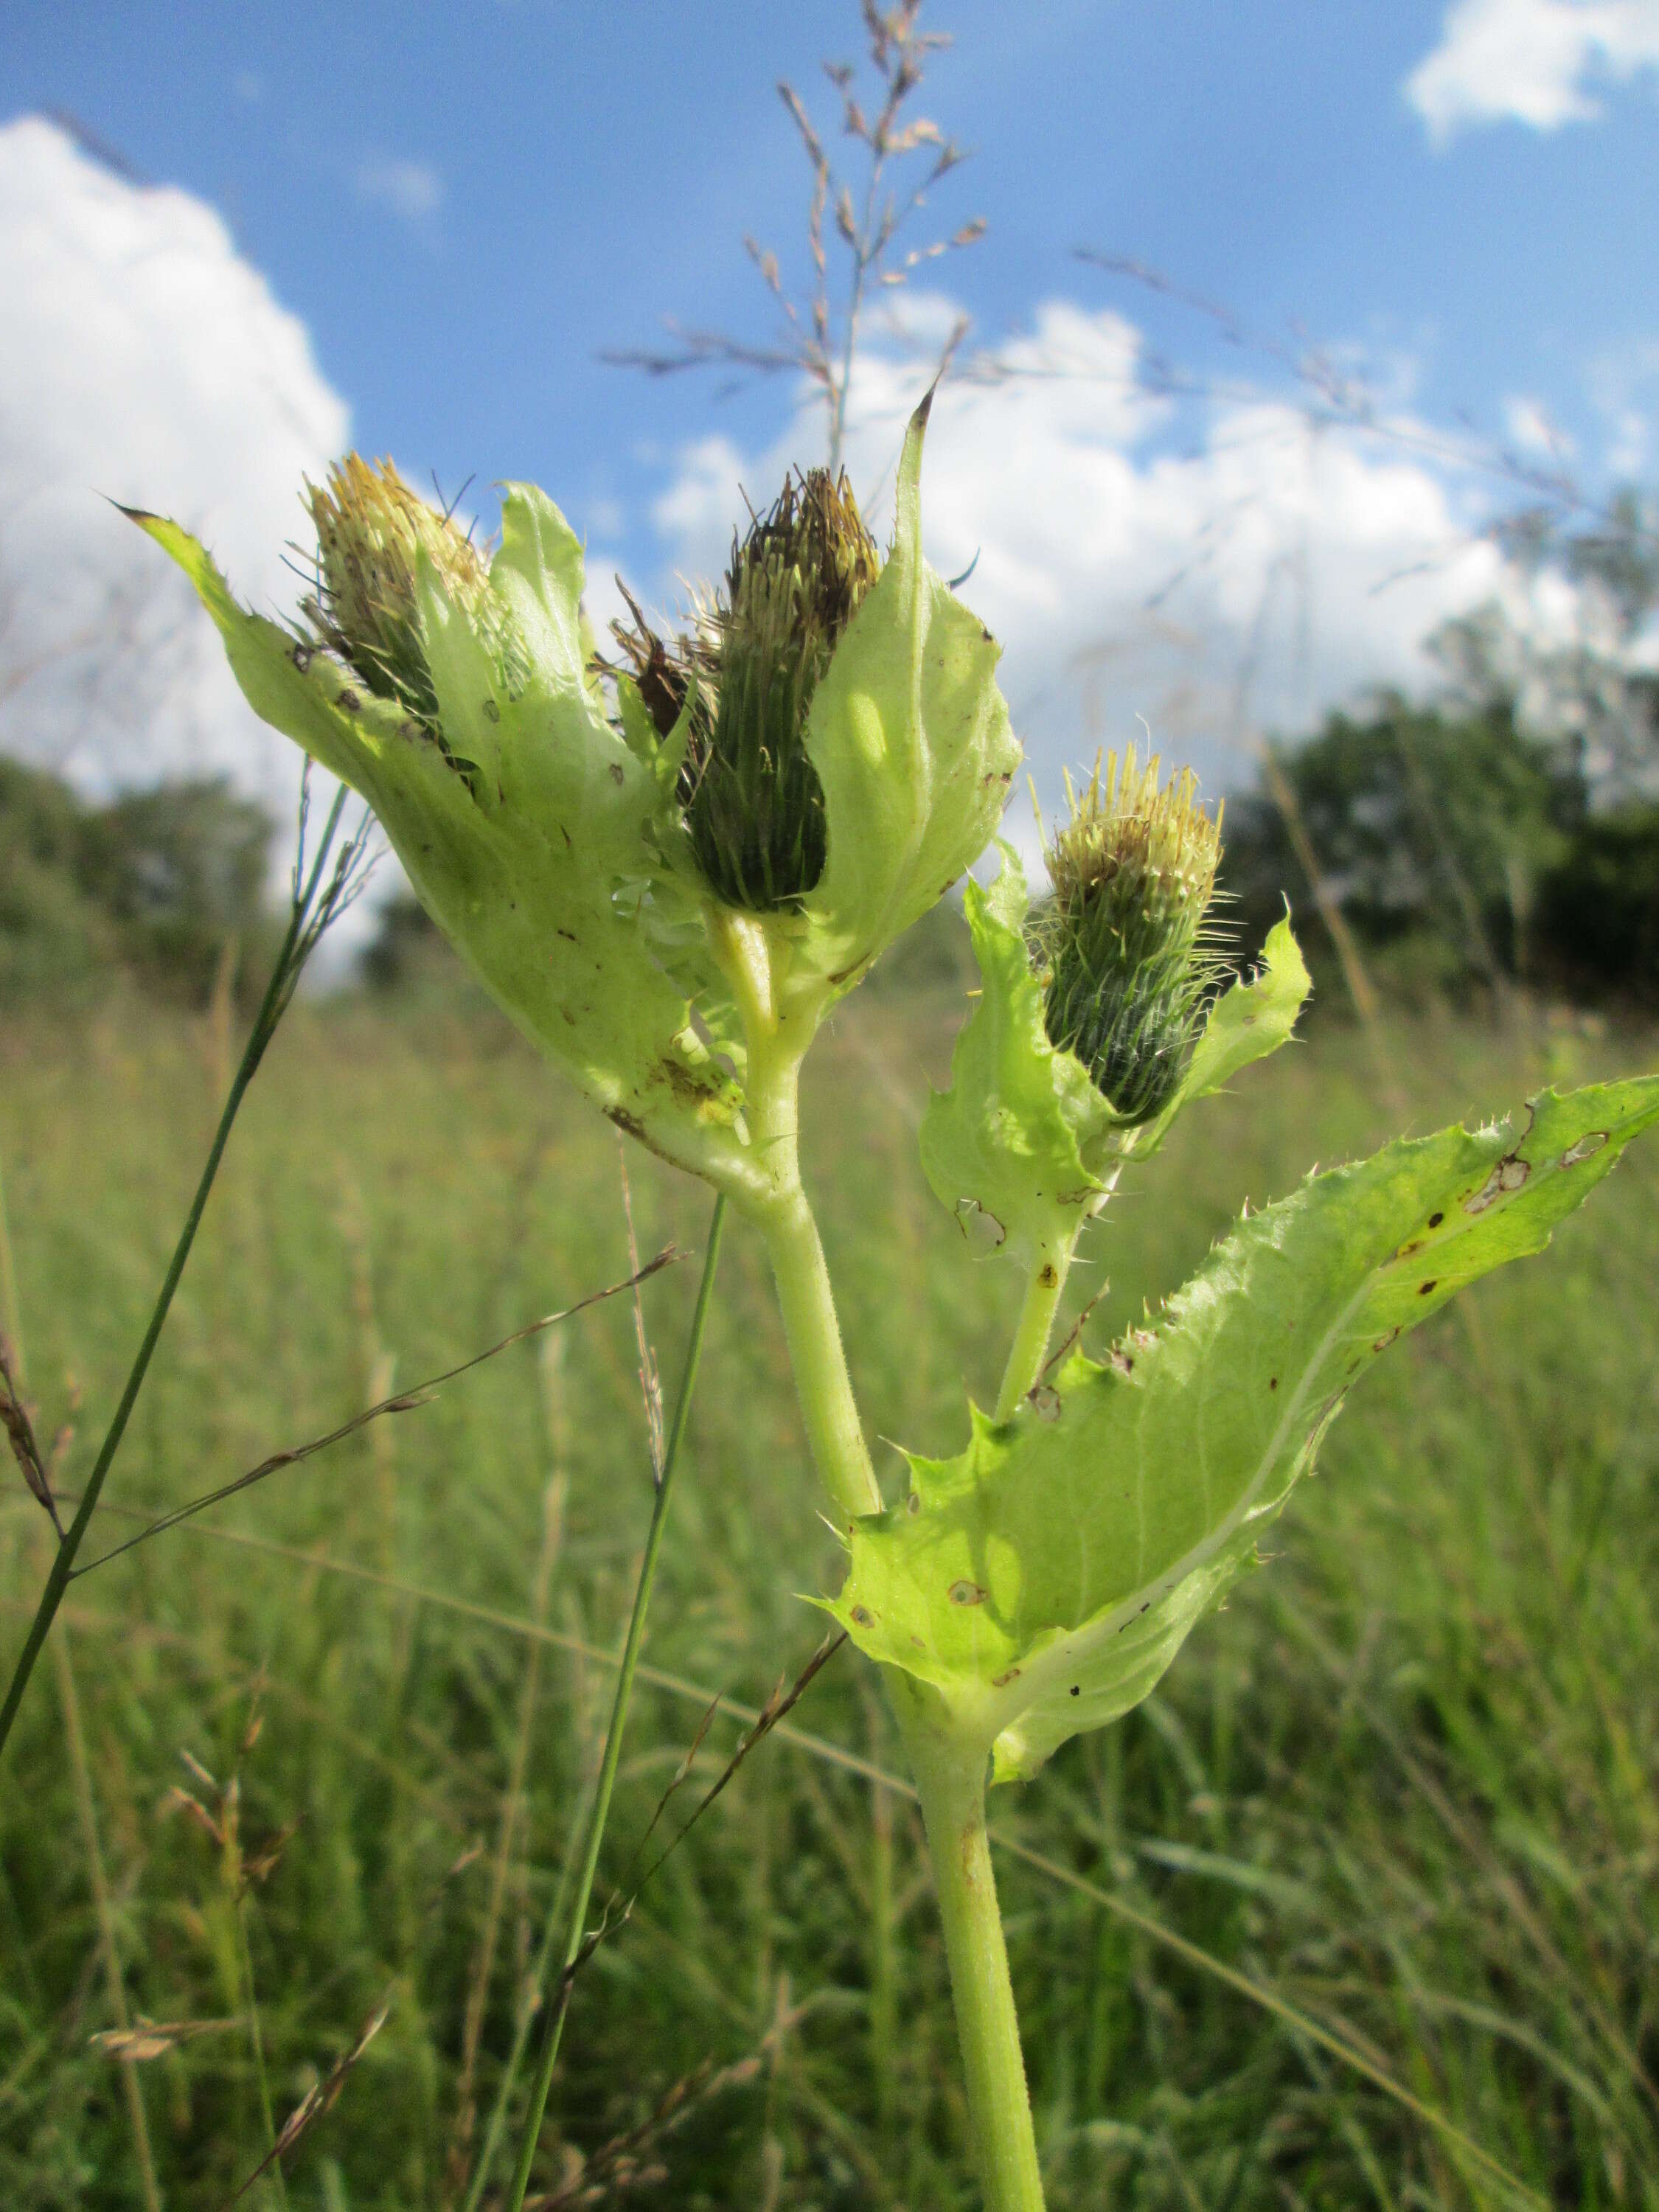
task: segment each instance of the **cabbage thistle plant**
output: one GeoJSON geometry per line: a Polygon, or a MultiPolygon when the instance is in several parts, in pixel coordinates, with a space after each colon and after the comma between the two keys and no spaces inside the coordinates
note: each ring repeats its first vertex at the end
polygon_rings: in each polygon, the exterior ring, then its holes
{"type": "Polygon", "coordinates": [[[807,1438],[848,1560],[831,1613],[882,1673],[919,1788],[939,1897],[985,2203],[997,2212],[1034,2212],[1043,2195],[985,1826],[987,1783],[1025,1782],[1071,1735],[1109,1724],[1149,1692],[1202,1614],[1247,1565],[1357,1380],[1396,1340],[1497,1264],[1538,1249],[1659,1109],[1659,1077],[1539,1097],[1518,1121],[1398,1142],[1241,1220],[1164,1310],[1096,1359],[1049,1347],[1072,1256],[1127,1164],[1154,1157],[1176,1117],[1289,1038],[1309,981],[1287,921],[1274,928],[1255,975],[1223,971],[1212,921],[1219,825],[1199,805],[1193,781],[1127,754],[1097,769],[1047,848],[1054,894],[1033,915],[1015,854],[963,894],[983,985],[921,1132],[927,1179],[963,1228],[963,1260],[994,1249],[1022,1273],[1024,1299],[995,1407],[966,1406],[955,1456],[910,1456],[905,1495],[884,1500],[873,1473],[798,1151],[799,1071],[821,1024],[889,945],[951,890],[992,843],[1021,756],[994,680],[996,643],[921,557],[920,495],[926,402],[903,444],[893,544],[883,557],[844,483],[817,471],[794,480],[736,547],[726,582],[680,638],[623,626],[607,671],[582,614],[582,549],[558,509],[533,487],[507,487],[500,545],[489,561],[386,465],[349,458],[310,498],[319,539],[318,587],[298,633],[244,611],[201,546],[172,522],[137,517],[193,579],[252,706],[370,802],[425,906],[487,989],[554,1066],[623,1131],[711,1186],[756,1224],[770,1252],[807,1438]]]}

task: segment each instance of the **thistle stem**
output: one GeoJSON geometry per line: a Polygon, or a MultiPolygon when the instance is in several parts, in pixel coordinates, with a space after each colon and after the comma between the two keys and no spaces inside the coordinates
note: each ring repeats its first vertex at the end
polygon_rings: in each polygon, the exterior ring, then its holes
{"type": "Polygon", "coordinates": [[[1044,2200],[1019,2034],[985,1824],[985,1756],[917,1723],[909,1688],[892,1686],[918,1788],[941,1914],[969,2105],[987,2212],[1043,2212],[1044,2200]]]}
{"type": "Polygon", "coordinates": [[[1012,1419],[1024,1396],[1035,1388],[1042,1375],[1054,1324],[1074,1249],[1068,1242],[1030,1272],[1021,1313],[996,1403],[994,1418],[1000,1422],[1012,1419]]]}
{"type": "Polygon", "coordinates": [[[804,1423],[819,1476],[842,1512],[852,1517],[881,1511],[882,1504],[851,1382],[825,1260],[810,1205],[798,1186],[790,1197],[759,1217],[771,1258],[804,1423]]]}
{"type": "Polygon", "coordinates": [[[841,1513],[853,1517],[880,1511],[882,1504],[851,1382],[828,1270],[811,1208],[801,1184],[799,1158],[799,1076],[801,1061],[817,1023],[809,1010],[775,1021],[769,1028],[750,1019],[748,1109],[753,1152],[766,1179],[767,1195],[748,1200],[748,1210],[765,1237],[775,1274],[790,1358],[808,1441],[820,1478],[841,1513]]]}
{"type": "MultiPolygon", "coordinates": [[[[984,1814],[986,1754],[963,1747],[930,1723],[913,1685],[890,1669],[888,1687],[908,1746],[921,1797],[939,1895],[987,2212],[1043,2212],[1043,2198],[1005,1942],[990,1862],[984,1814]]],[[[750,1150],[767,1185],[766,1196],[744,1201],[768,1243],[805,1430],[820,1477],[843,1515],[854,1516],[880,1511],[882,1503],[859,1416],[824,1255],[799,1165],[799,1073],[816,1020],[805,1009],[768,1015],[768,994],[742,993],[749,1050],[747,1102],[750,1150]]],[[[1049,1282],[1034,1284],[1015,1353],[1037,1374],[1071,1256],[1068,1246],[1049,1282]]],[[[1011,1362],[1015,1401],[1030,1384],[1011,1362]]]]}

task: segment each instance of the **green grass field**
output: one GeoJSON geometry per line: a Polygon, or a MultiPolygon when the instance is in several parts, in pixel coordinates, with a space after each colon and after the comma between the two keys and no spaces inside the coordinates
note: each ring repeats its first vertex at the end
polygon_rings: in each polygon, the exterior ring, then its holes
{"type": "MultiPolygon", "coordinates": [[[[1659,2206],[1659,1145],[1646,1145],[1539,1261],[1505,1273],[1403,1345],[1357,1395],[1274,1538],[1275,1559],[1197,1632],[1158,1692],[1116,1729],[1071,1745],[1033,1786],[996,1794],[1001,1883],[1053,2207],[1659,2206]]],[[[650,1493],[631,1305],[620,1297],[76,1583],[0,1776],[0,2205],[220,2208],[383,2003],[386,2024],[288,2161],[240,2202],[381,2212],[460,2204],[594,1763],[650,1493]],[[144,2021],[197,2025],[168,2051],[127,2063],[94,2036],[144,2021]]],[[[560,2203],[965,2212],[975,2203],[943,1965],[917,1825],[874,1678],[843,1650],[599,1948],[576,1987],[538,2182],[560,2203]]],[[[90,1548],[629,1271],[617,1139],[490,1019],[438,995],[395,1013],[349,1003],[297,1009],[257,1083],[90,1548]]],[[[61,1479],[75,1492],[140,1332],[209,1134],[224,1070],[209,1025],[119,1007],[74,1033],[24,1018],[0,1035],[0,1134],[28,1376],[45,1433],[83,1407],[61,1479]]],[[[812,1652],[838,1555],[817,1513],[759,1246],[735,1224],[725,1261],[599,1892],[625,1879],[715,1692],[750,1708],[812,1652]]],[[[993,1393],[1018,1287],[994,1261],[969,1264],[916,1165],[914,1124],[956,1018],[943,998],[864,995],[819,1048],[807,1085],[811,1172],[867,1417],[882,1438],[954,1449],[968,1390],[993,1393]]],[[[1398,1126],[1364,1040],[1335,1022],[1185,1120],[1164,1163],[1131,1176],[1095,1251],[1110,1278],[1090,1342],[1172,1287],[1234,1213],[1398,1126]]],[[[1562,1030],[1504,1039],[1447,1021],[1391,1030],[1389,1060],[1416,1129],[1510,1105],[1529,1088],[1656,1064],[1653,1038],[1562,1030]]],[[[45,1520],[9,1469],[0,1516],[0,1621],[9,1664],[46,1564],[45,1520]]],[[[708,1198],[634,1149],[627,1160],[641,1249],[701,1244],[708,1198]]],[[[696,1278],[691,1263],[647,1285],[643,1312],[672,1390],[696,1278]]],[[[721,1711],[658,1838],[732,1747],[738,1721],[721,1711]]]]}

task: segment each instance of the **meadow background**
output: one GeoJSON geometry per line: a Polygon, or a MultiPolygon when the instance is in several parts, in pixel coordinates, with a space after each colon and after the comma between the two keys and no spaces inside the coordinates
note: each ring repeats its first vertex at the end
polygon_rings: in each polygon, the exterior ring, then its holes
{"type": "MultiPolygon", "coordinates": [[[[1659,0],[1403,0],[1389,10],[919,3],[453,10],[416,35],[392,0],[213,14],[139,1],[91,33],[24,0],[0,37],[0,1326],[64,1498],[76,1496],[143,1329],[278,939],[296,764],[240,704],[205,623],[104,495],[166,509],[204,534],[251,603],[292,608],[298,485],[355,440],[489,529],[497,474],[544,483],[585,537],[599,632],[629,589],[670,608],[793,464],[842,459],[879,531],[903,420],[943,362],[923,489],[927,551],[1006,646],[1002,679],[1051,820],[1066,766],[1149,732],[1228,799],[1224,882],[1243,963],[1289,899],[1316,981],[1302,1041],[1185,1118],[1158,1164],[1131,1170],[1071,1299],[1095,1351],[1177,1285],[1239,1211],[1393,1136],[1659,1062],[1659,243],[1642,189],[1659,141],[1659,0]],[[893,140],[870,129],[908,55],[893,140]]],[[[672,1390],[710,1205],[565,1093],[460,974],[387,868],[325,947],[252,1089],[87,1554],[609,1284],[672,1242],[665,1270],[76,1581],[0,1769],[0,2203],[9,2212],[473,2212],[501,2189],[525,2091],[510,2063],[569,1880],[652,1500],[641,1331],[672,1390]]],[[[1659,1372],[1654,1323],[1659,1157],[1640,1146],[1542,1259],[1470,1291],[1365,1380],[1269,1548],[1141,1708],[993,1802],[1000,1881],[1050,2202],[1057,2212],[1659,2206],[1659,1372]]],[[[577,1980],[536,2183],[539,2205],[972,2212],[965,2110],[920,1825],[876,1682],[842,1650],[611,1928],[577,1980]]],[[[627,1894],[823,1631],[809,1600],[835,1582],[760,1248],[730,1229],[597,1896],[627,1894]]],[[[1000,1374],[1018,1286],[930,1198],[915,1138],[974,982],[959,914],[942,907],[840,1011],[807,1071],[806,1165],[888,1492],[908,1448],[950,1452],[1000,1374]]],[[[0,1491],[0,1647],[21,1642],[49,1560],[49,1524],[9,1464],[0,1491]]],[[[1040,841],[1023,800],[1006,826],[1030,865],[1040,841]]]]}
{"type": "MultiPolygon", "coordinates": [[[[1659,2163],[1655,2110],[1659,1394],[1650,1322],[1659,1170],[1641,1147],[1543,1260],[1468,1294],[1358,1393],[1272,1548],[1143,1708],[994,1803],[1012,1948],[1052,2200],[1063,2206],[1504,2205],[1514,2196],[1452,2129],[1547,2203],[1652,2205],[1659,2163]],[[1314,2037],[1334,2031],[1369,2077],[1314,2037]]],[[[221,2205],[383,2002],[386,2022],[289,2163],[292,2205],[404,2209],[458,2201],[456,2144],[478,2141],[592,1769],[650,1496],[634,1319],[617,1299],[77,1583],[14,1745],[0,1811],[0,2195],[16,2207],[221,2205]],[[143,2020],[205,2024],[175,2050],[127,2066],[92,2037],[143,2020]]],[[[966,2208],[973,2203],[945,1985],[916,1817],[876,1686],[844,1650],[744,1767],[581,1976],[556,2086],[545,2185],[558,2203],[966,2208]]],[[[294,1012],[251,1098],[100,1528],[106,1540],[629,1271],[617,1145],[485,1007],[431,981],[400,1003],[350,997],[294,1012]]],[[[226,1022],[117,999],[67,1030],[40,1014],[6,1025],[1,1097],[21,1333],[47,1428],[76,1401],[106,1405],[130,1356],[222,1089],[226,1022]]],[[[635,1877],[639,1843],[716,1692],[727,1698],[696,1761],[711,1780],[750,1710],[818,1643],[805,1595],[833,1581],[760,1249],[739,1226],[728,1244],[616,1810],[599,1892],[635,1877]]],[[[961,1439],[963,1389],[991,1394],[1016,1286],[993,1260],[969,1265],[916,1169],[915,1121],[961,1006],[926,979],[856,995],[813,1060],[808,1160],[868,1416],[879,1435],[936,1451],[961,1439]]],[[[1364,1031],[1333,1018],[1224,1099],[1194,1109],[1160,1166],[1133,1172],[1099,1243],[1094,1344],[1176,1283],[1239,1208],[1383,1139],[1399,1122],[1364,1031]]],[[[1540,1018],[1509,1030],[1452,1015],[1390,1018],[1379,1040],[1415,1128],[1573,1079],[1652,1064],[1651,1030],[1540,1018]]],[[[640,1250],[701,1245],[705,1195],[635,1152],[627,1164],[640,1250]]],[[[18,1632],[45,1565],[44,1519],[18,1485],[0,1517],[0,1602],[18,1632]]],[[[645,1286],[646,1325],[672,1376],[695,1279],[678,1266],[645,1286]]]]}

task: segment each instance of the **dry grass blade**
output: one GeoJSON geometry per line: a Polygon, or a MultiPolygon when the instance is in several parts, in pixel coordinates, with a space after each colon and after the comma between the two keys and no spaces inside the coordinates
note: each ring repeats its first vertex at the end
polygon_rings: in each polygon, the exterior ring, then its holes
{"type": "Polygon", "coordinates": [[[127,2028],[100,2031],[88,2037],[90,2045],[107,2056],[125,2062],[142,2063],[164,2057],[204,2037],[244,2028],[246,2023],[240,2018],[156,2022],[141,2014],[136,2024],[127,2028]]]}
{"type": "MultiPolygon", "coordinates": [[[[1347,2022],[1316,2021],[1268,1985],[1239,1971],[1099,1883],[993,1826],[993,1847],[1049,1881],[1092,1901],[1199,1972],[1222,1983],[1298,2033],[1304,2033],[1435,2134],[1473,2160],[1520,2203],[1540,2208],[1544,2200],[1443,2112],[1419,2097],[1367,2052],[1358,2033],[1347,2022]]],[[[400,1580],[351,1562],[251,1534],[203,1528],[198,1534],[302,1566],[396,1592],[508,1634],[528,1638],[578,1655],[591,1664],[615,1668],[618,1654],[574,1636],[432,1587],[400,1580]]],[[[768,1730],[811,1759],[884,1789],[914,1804],[917,1794],[909,1781],[856,1752],[790,1723],[775,1709],[768,1730]]],[[[708,1688],[669,1671],[641,1662],[638,1679],[705,1711],[716,1700],[708,1688]]],[[[757,1740],[764,1713],[727,1702],[726,1712],[748,1724],[750,1737],[757,1740]]]]}
{"type": "Polygon", "coordinates": [[[707,1708],[668,1786],[662,1794],[636,1849],[630,1866],[637,1865],[651,1837],[654,1833],[671,1802],[693,1771],[697,1758],[725,1699],[718,1694],[707,1708]]]}
{"type": "Polygon", "coordinates": [[[278,2161],[289,2153],[316,2121],[330,2111],[338,2097],[345,2081],[388,2018],[392,2003],[388,1997],[368,2020],[354,2045],[338,2061],[328,2075],[307,2092],[282,2128],[271,2149],[222,2206],[220,2212],[229,2212],[278,2161]]]}
{"type": "Polygon", "coordinates": [[[15,1358],[7,1337],[0,1332],[0,1426],[5,1429],[12,1452],[29,1490],[47,1513],[61,1541],[64,1533],[30,1415],[21,1395],[15,1358]]]}
{"type": "Polygon", "coordinates": [[[660,1380],[655,1357],[649,1340],[640,1290],[644,1277],[641,1273],[624,1141],[619,1130],[617,1140],[621,1187],[630,1268],[634,1271],[632,1302],[641,1395],[644,1406],[653,1481],[661,1485],[665,1438],[660,1380]]]}
{"type": "MultiPolygon", "coordinates": [[[[633,1893],[635,1897],[650,1882],[729,1784],[745,1761],[773,1729],[792,1711],[817,1675],[848,1641],[846,1632],[836,1630],[827,1636],[787,1690],[781,1675],[768,1699],[741,1738],[723,1770],[700,1800],[686,1822],[649,1868],[633,1893]]],[[[714,1717],[719,1699],[708,1710],[688,1758],[671,1790],[676,1788],[714,1717]]]]}
{"type": "MultiPolygon", "coordinates": [[[[817,1675],[848,1641],[846,1632],[838,1630],[826,1637],[793,1681],[786,1688],[783,1674],[742,1737],[721,1771],[696,1804],[686,1821],[620,1900],[608,1905],[598,1926],[586,1937],[568,1961],[553,1994],[555,2002],[562,2008],[578,1975],[611,1932],[626,1923],[640,1897],[722,1793],[750,1756],[793,1708],[817,1675]]],[[[722,1701],[717,1695],[708,1707],[689,1750],[656,1808],[630,1863],[630,1871],[643,1855],[644,1844],[657,1826],[668,1803],[684,1780],[722,1701]]]]}
{"type": "Polygon", "coordinates": [[[605,2194],[668,2178],[660,2169],[642,2167],[638,2162],[678,2130],[694,2112],[730,2090],[747,2085],[759,2076],[780,2041],[794,2028],[805,2008],[798,2008],[781,2015],[757,2049],[743,2058],[717,2069],[709,2059],[671,2086],[643,2122],[598,2148],[556,2189],[526,2199],[525,2212],[574,2212],[574,2208],[600,2203],[605,2194]]]}
{"type": "Polygon", "coordinates": [[[566,1308],[532,1322],[450,1369],[371,1406],[323,1436],[273,1455],[239,1477],[155,1520],[131,1537],[72,1571],[76,1579],[286,1468],[302,1462],[346,1439],[377,1419],[425,1406],[441,1388],[504,1352],[613,1297],[630,1291],[685,1255],[672,1243],[627,1278],[590,1294],[566,1308]]]}
{"type": "Polygon", "coordinates": [[[1099,1304],[1109,1292],[1110,1284],[1103,1279],[1078,1315],[1072,1327],[1044,1363],[1041,1379],[1046,1380],[1064,1361],[1079,1340],[1084,1330],[1099,1304]]]}

